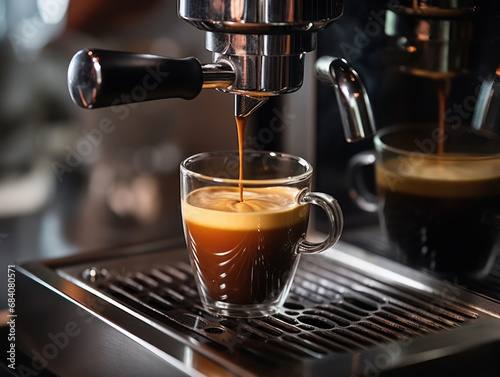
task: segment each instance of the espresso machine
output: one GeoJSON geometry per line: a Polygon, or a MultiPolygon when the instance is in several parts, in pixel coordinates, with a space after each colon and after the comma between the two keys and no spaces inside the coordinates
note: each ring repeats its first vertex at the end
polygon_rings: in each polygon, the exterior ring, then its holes
{"type": "MultiPolygon", "coordinates": [[[[234,96],[234,115],[256,120],[253,133],[269,124],[269,116],[286,110],[288,94],[310,85],[311,75],[325,83],[312,90],[316,99],[316,113],[309,119],[316,143],[314,154],[318,188],[336,196],[346,210],[346,235],[333,250],[302,259],[290,294],[282,310],[273,316],[245,320],[213,316],[200,305],[183,241],[173,239],[20,265],[18,276],[19,296],[19,347],[27,356],[26,366],[37,372],[42,370],[65,376],[156,375],[203,376],[376,376],[439,375],[443,370],[458,375],[496,375],[495,356],[500,346],[500,301],[498,263],[487,280],[463,286],[419,271],[384,257],[385,245],[374,218],[360,213],[350,204],[348,183],[344,180],[346,163],[353,154],[371,147],[370,137],[377,129],[413,115],[426,120],[434,118],[435,109],[426,84],[444,77],[453,79],[454,87],[467,89],[449,100],[460,105],[470,90],[470,73],[491,71],[498,53],[494,53],[477,68],[470,56],[488,55],[476,43],[492,26],[478,18],[481,9],[475,2],[446,0],[441,1],[239,0],[178,0],[178,16],[205,32],[207,49],[212,53],[212,61],[202,64],[196,58],[175,59],[162,56],[93,49],[82,50],[73,57],[68,70],[68,85],[73,102],[87,109],[122,106],[145,101],[172,98],[194,99],[202,89],[215,89],[234,96]],[[317,54],[318,58],[311,67],[306,59],[317,54]]],[[[288,138],[285,131],[275,137],[288,138]]]]}
{"type": "MultiPolygon", "coordinates": [[[[457,128],[472,129],[483,136],[487,134],[489,129],[496,129],[494,120],[479,122],[487,117],[494,118],[495,111],[487,111],[495,106],[491,99],[495,92],[494,80],[500,57],[498,51],[498,5],[480,1],[403,1],[391,3],[383,1],[347,3],[343,19],[351,33],[342,32],[340,25],[333,25],[331,32],[319,33],[318,55],[338,55],[347,57],[362,78],[372,106],[377,129],[392,125],[416,122],[438,122],[438,110],[436,88],[446,82],[448,94],[445,117],[447,123],[457,128]]],[[[359,210],[350,198],[349,193],[352,183],[340,178],[347,176],[349,160],[358,153],[374,147],[369,139],[353,145],[347,145],[339,139],[339,134],[330,126],[331,120],[338,116],[338,110],[329,106],[332,100],[330,88],[320,83],[317,88],[317,107],[316,156],[319,188],[337,194],[349,215],[346,226],[350,228],[368,226],[377,222],[376,217],[359,210]]],[[[376,242],[369,240],[362,245],[377,250],[376,242]]],[[[359,234],[355,232],[351,240],[360,240],[359,234]]]]}
{"type": "MultiPolygon", "coordinates": [[[[255,2],[235,1],[212,2],[206,1],[179,1],[178,12],[180,17],[206,33],[206,49],[213,53],[213,62],[203,65],[193,58],[184,60],[171,59],[164,57],[105,51],[83,50],[77,53],[70,64],[68,75],[69,90],[75,103],[86,108],[93,108],[166,98],[194,99],[203,88],[217,89],[235,96],[234,115],[240,117],[247,117],[272,97],[297,91],[303,83],[305,54],[315,50],[318,32],[339,18],[343,9],[343,1],[284,2],[280,1],[255,2]],[[147,72],[153,70],[162,81],[148,86],[147,72]],[[128,92],[132,96],[123,96],[128,92]]],[[[318,78],[331,83],[336,88],[346,140],[355,141],[374,134],[374,126],[368,98],[356,72],[345,59],[325,57],[318,62],[318,78]]]]}

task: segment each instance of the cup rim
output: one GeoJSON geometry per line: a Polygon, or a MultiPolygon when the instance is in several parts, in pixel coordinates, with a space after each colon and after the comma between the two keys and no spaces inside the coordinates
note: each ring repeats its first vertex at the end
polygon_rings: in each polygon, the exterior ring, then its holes
{"type": "Polygon", "coordinates": [[[219,151],[203,152],[195,154],[183,160],[180,165],[181,174],[187,176],[208,182],[223,183],[230,185],[235,185],[242,184],[247,186],[268,185],[276,185],[293,184],[304,181],[311,177],[313,173],[313,167],[308,161],[301,157],[290,154],[270,151],[250,150],[245,150],[243,154],[256,154],[260,156],[268,156],[295,161],[299,164],[305,167],[305,172],[297,175],[270,179],[240,179],[217,177],[196,172],[188,168],[186,165],[195,160],[199,160],[208,157],[220,156],[232,154],[239,154],[239,150],[225,150],[219,151]]]}
{"type": "Polygon", "coordinates": [[[401,155],[409,155],[414,153],[423,154],[428,159],[450,160],[465,159],[470,161],[477,160],[484,160],[500,158],[500,153],[446,153],[442,155],[420,151],[417,147],[413,150],[399,148],[383,142],[381,138],[395,131],[403,129],[414,129],[424,127],[431,127],[433,124],[437,129],[437,124],[432,122],[408,122],[410,123],[395,124],[383,128],[377,132],[374,138],[374,143],[377,150],[384,150],[401,155]]]}

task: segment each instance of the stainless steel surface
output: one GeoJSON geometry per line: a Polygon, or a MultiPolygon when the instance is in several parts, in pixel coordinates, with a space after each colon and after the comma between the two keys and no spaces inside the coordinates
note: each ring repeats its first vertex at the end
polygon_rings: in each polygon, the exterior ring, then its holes
{"type": "Polygon", "coordinates": [[[314,50],[316,40],[314,34],[299,35],[253,35],[239,34],[207,33],[206,49],[213,52],[213,61],[230,61],[236,73],[235,83],[225,90],[230,93],[260,96],[269,96],[294,92],[300,88],[303,80],[304,62],[305,53],[314,50]]]}
{"type": "Polygon", "coordinates": [[[208,88],[217,88],[224,89],[230,86],[234,82],[235,78],[235,73],[233,68],[231,64],[224,62],[220,61],[217,63],[210,63],[202,65],[203,82],[203,89],[208,88]]]}
{"type": "MultiPolygon", "coordinates": [[[[218,2],[193,0],[195,1],[180,1],[178,5],[179,16],[206,32],[206,48],[213,53],[213,64],[206,64],[202,66],[203,73],[202,88],[215,88],[229,93],[253,97],[265,97],[294,92],[302,86],[304,71],[304,54],[316,48],[316,33],[341,16],[343,8],[343,1],[294,1],[268,0],[263,2],[247,1],[230,1],[218,2]]],[[[115,93],[110,96],[112,100],[99,101],[103,81],[99,57],[79,53],[73,58],[68,71],[68,85],[74,102],[86,108],[111,106],[124,103],[114,101],[115,93]]],[[[266,100],[258,101],[246,97],[242,99],[237,97],[235,115],[248,116],[266,100]]],[[[154,99],[171,97],[192,98],[197,95],[195,83],[186,84],[187,93],[167,89],[153,96],[154,99]]],[[[121,79],[104,78],[108,92],[114,86],[120,85],[121,79]]],[[[126,69],[126,55],[123,64],[117,63],[122,69],[126,69]]],[[[130,65],[150,64],[146,62],[140,63],[134,60],[130,65]]],[[[143,101],[132,97],[128,103],[143,101]]],[[[123,76],[130,75],[124,71],[123,76]]]]}
{"type": "Polygon", "coordinates": [[[276,1],[270,0],[263,2],[237,1],[225,1],[218,3],[197,0],[191,1],[180,0],[178,8],[179,16],[200,29],[206,31],[206,48],[213,53],[213,61],[231,65],[236,77],[232,84],[219,90],[237,95],[235,101],[235,116],[248,116],[266,101],[265,97],[294,92],[299,89],[303,82],[305,53],[312,51],[316,48],[316,32],[340,17],[343,7],[343,1],[276,1]]]}
{"type": "MultiPolygon", "coordinates": [[[[188,2],[183,0],[178,3],[179,16],[200,29],[206,32],[206,49],[212,53],[213,64],[202,65],[203,73],[202,88],[215,88],[221,91],[237,95],[235,102],[235,116],[248,116],[264,103],[266,97],[295,92],[303,85],[305,54],[316,49],[316,34],[341,16],[343,11],[343,1],[316,0],[312,1],[294,1],[268,0],[263,2],[247,1],[226,1],[218,2],[193,0],[188,2]]],[[[338,100],[345,109],[342,118],[348,141],[355,141],[371,135],[372,119],[367,97],[363,94],[357,99],[351,96],[362,93],[345,94],[348,98],[338,100]]],[[[82,65],[71,64],[69,72],[69,85],[75,102],[88,108],[92,107],[96,96],[99,96],[103,78],[95,80],[94,70],[85,72],[76,72],[82,65]],[[73,82],[84,82],[86,93],[83,97],[79,85],[73,82]]],[[[176,97],[191,99],[197,95],[195,83],[186,84],[186,92],[169,90],[167,84],[161,94],[153,95],[153,99],[176,97]]],[[[118,78],[113,82],[104,82],[108,88],[121,82],[118,78]]],[[[349,75],[356,78],[356,85],[360,86],[357,74],[352,70],[349,75]]],[[[117,105],[115,101],[105,101],[107,105],[117,105]]],[[[132,98],[131,102],[139,102],[132,98]]],[[[328,80],[333,81],[335,77],[328,80]]]]}
{"type": "Polygon", "coordinates": [[[265,103],[269,99],[266,97],[253,97],[245,95],[235,95],[235,101],[234,112],[235,116],[242,117],[247,117],[265,103]]]}
{"type": "Polygon", "coordinates": [[[277,34],[234,34],[215,32],[207,32],[206,45],[206,50],[220,54],[241,56],[250,55],[267,56],[290,55],[298,55],[307,52],[313,51],[316,47],[316,34],[312,33],[296,34],[285,34],[281,35],[277,34]]]}
{"type": "Polygon", "coordinates": [[[94,55],[91,51],[88,52],[81,50],[73,56],[68,68],[67,79],[69,92],[73,102],[81,107],[88,108],[92,108],[93,104],[96,100],[102,85],[102,72],[99,57],[94,55]]]}
{"type": "Polygon", "coordinates": [[[473,115],[472,126],[480,135],[493,139],[500,140],[500,93],[499,89],[500,83],[500,66],[494,74],[485,79],[481,85],[473,115]]]}
{"type": "Polygon", "coordinates": [[[241,1],[225,1],[221,3],[194,0],[196,1],[179,1],[179,16],[202,30],[207,31],[206,40],[207,50],[213,52],[213,61],[230,60],[237,74],[235,82],[226,90],[231,93],[255,96],[268,96],[294,92],[302,86],[304,72],[304,54],[316,48],[316,33],[338,18],[342,15],[343,1],[279,1],[268,0],[263,2],[241,1]]]}
{"type": "Polygon", "coordinates": [[[387,11],[385,25],[386,34],[396,38],[396,44],[405,60],[400,64],[401,69],[415,75],[440,78],[466,73],[469,69],[469,50],[473,32],[473,21],[476,11],[473,1],[466,0],[460,1],[450,1],[435,2],[421,1],[403,3],[387,11]]]}
{"type": "Polygon", "coordinates": [[[316,72],[319,80],[329,83],[334,87],[346,141],[353,142],[369,137],[375,134],[375,126],[374,119],[369,99],[365,89],[357,73],[345,59],[324,56],[316,61],[316,72]]]}
{"type": "Polygon", "coordinates": [[[343,0],[263,0],[259,1],[243,0],[224,0],[215,2],[204,0],[179,0],[178,15],[201,30],[232,33],[253,34],[287,34],[316,31],[322,29],[341,16],[343,9],[343,0]]]}
{"type": "Polygon", "coordinates": [[[43,348],[43,334],[54,333],[71,321],[81,328],[81,334],[72,338],[67,348],[60,350],[60,357],[48,361],[49,366],[55,373],[74,376],[83,375],[81,371],[75,371],[67,361],[89,351],[94,358],[89,370],[93,372],[104,365],[107,374],[131,375],[140,373],[152,376],[161,374],[159,367],[163,361],[170,370],[190,375],[293,376],[313,375],[343,376],[366,375],[366,365],[378,365],[378,373],[439,360],[500,341],[500,302],[480,296],[454,285],[410,269],[345,243],[323,254],[305,257],[301,260],[292,290],[283,309],[274,316],[248,320],[237,320],[209,315],[200,305],[185,249],[159,243],[77,258],[25,265],[21,271],[23,288],[37,293],[35,302],[22,301],[20,310],[31,304],[36,310],[25,310],[21,348],[26,351],[43,348]],[[140,363],[139,372],[130,367],[133,361],[140,363]],[[377,364],[381,357],[385,362],[381,365],[377,364]]]}

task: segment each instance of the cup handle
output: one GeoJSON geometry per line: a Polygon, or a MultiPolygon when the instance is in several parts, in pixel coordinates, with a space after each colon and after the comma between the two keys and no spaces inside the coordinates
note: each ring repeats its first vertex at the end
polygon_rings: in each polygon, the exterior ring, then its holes
{"type": "Polygon", "coordinates": [[[322,193],[303,191],[298,198],[299,204],[313,204],[318,206],[324,210],[329,220],[329,230],[326,239],[320,242],[313,242],[309,241],[304,237],[299,241],[297,249],[299,253],[312,254],[321,252],[335,245],[341,236],[344,221],[342,211],[340,206],[336,199],[329,195],[322,193]]]}
{"type": "Polygon", "coordinates": [[[378,212],[378,207],[377,198],[368,188],[364,177],[362,173],[362,168],[368,166],[374,165],[376,160],[374,151],[364,151],[353,156],[349,162],[348,167],[348,180],[350,184],[350,188],[349,195],[357,206],[363,210],[369,212],[378,212]]]}

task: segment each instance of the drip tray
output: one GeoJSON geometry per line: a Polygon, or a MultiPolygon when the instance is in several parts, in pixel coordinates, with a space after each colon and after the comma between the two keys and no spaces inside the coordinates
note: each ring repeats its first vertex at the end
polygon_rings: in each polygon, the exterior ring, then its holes
{"type": "Polygon", "coordinates": [[[321,254],[302,257],[291,291],[282,310],[273,316],[254,319],[234,319],[214,316],[203,310],[197,293],[186,250],[166,242],[73,258],[25,265],[20,270],[18,285],[31,293],[17,296],[29,297],[29,302],[19,299],[18,312],[24,315],[19,321],[20,346],[29,357],[40,356],[55,374],[75,376],[108,375],[135,376],[139,375],[292,376],[368,376],[439,360],[484,346],[500,344],[500,303],[345,243],[321,254]],[[71,357],[81,365],[77,371],[71,357]],[[56,352],[66,357],[51,357],[56,352]]]}

